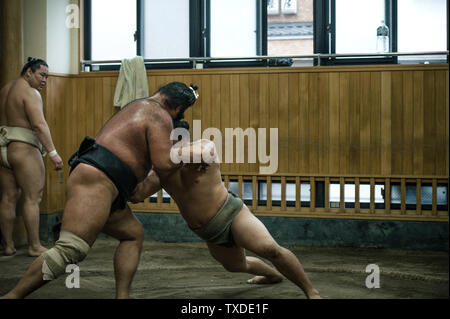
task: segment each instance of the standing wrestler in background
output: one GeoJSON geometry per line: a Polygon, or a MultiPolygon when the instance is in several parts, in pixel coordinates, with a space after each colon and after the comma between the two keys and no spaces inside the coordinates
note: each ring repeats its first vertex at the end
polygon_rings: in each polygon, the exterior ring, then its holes
{"type": "Polygon", "coordinates": [[[39,238],[39,205],[41,201],[45,182],[45,166],[42,158],[47,152],[56,170],[61,170],[63,166],[62,160],[55,149],[49,128],[44,116],[42,99],[39,92],[46,85],[48,77],[48,65],[44,60],[30,58],[23,68],[20,78],[9,83],[0,91],[0,146],[1,150],[0,165],[0,191],[1,195],[0,210],[0,227],[5,246],[4,255],[12,255],[16,252],[13,241],[13,229],[17,203],[21,194],[23,201],[23,215],[29,243],[28,254],[34,257],[40,256],[46,249],[41,244],[39,238]]]}

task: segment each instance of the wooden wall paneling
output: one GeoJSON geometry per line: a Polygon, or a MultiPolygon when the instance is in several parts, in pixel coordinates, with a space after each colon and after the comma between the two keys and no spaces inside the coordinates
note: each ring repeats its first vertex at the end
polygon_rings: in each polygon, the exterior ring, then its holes
{"type": "Polygon", "coordinates": [[[381,131],[382,127],[381,108],[381,97],[382,83],[381,72],[373,72],[371,75],[370,91],[369,95],[370,115],[370,155],[371,163],[370,174],[377,175],[381,174],[382,159],[381,155],[382,155],[381,131]]]}
{"type": "Polygon", "coordinates": [[[95,92],[94,102],[93,106],[94,110],[93,111],[94,125],[93,130],[95,135],[98,133],[104,124],[103,121],[103,86],[102,79],[100,78],[95,78],[94,82],[95,92]]]}
{"type": "Polygon", "coordinates": [[[88,89],[86,79],[84,79],[78,83],[77,93],[79,97],[78,99],[78,103],[76,112],[77,134],[80,144],[83,137],[87,135],[87,132],[85,116],[87,112],[87,99],[86,94],[88,89]]]}
{"type": "Polygon", "coordinates": [[[391,112],[392,104],[392,76],[391,72],[382,72],[381,77],[381,174],[386,175],[390,175],[392,171],[391,167],[392,155],[391,151],[392,149],[391,132],[392,122],[392,110],[391,112]]]}
{"type": "MultiPolygon", "coordinates": [[[[259,127],[266,130],[265,151],[265,155],[270,154],[270,127],[271,129],[269,118],[269,77],[267,73],[263,73],[260,77],[259,86],[259,93],[260,91],[259,98],[258,108],[259,122],[259,127]]],[[[268,166],[269,163],[263,164],[259,162],[259,155],[257,158],[258,165],[257,172],[259,172],[259,166],[268,166]]],[[[254,192],[258,191],[255,187],[254,192]]],[[[258,152],[260,151],[258,145],[258,152]]]]}
{"type": "Polygon", "coordinates": [[[294,173],[298,172],[299,164],[299,148],[300,146],[299,129],[299,78],[298,74],[294,73],[288,75],[289,89],[289,96],[288,103],[289,107],[288,112],[288,136],[289,134],[288,145],[289,152],[288,159],[288,173],[294,173]]]}
{"type": "Polygon", "coordinates": [[[359,155],[361,151],[360,148],[360,105],[361,101],[360,97],[361,85],[361,74],[358,72],[354,72],[349,74],[349,116],[348,114],[349,122],[348,130],[349,132],[349,150],[348,165],[347,169],[349,174],[357,174],[361,172],[360,165],[360,157],[359,155]]]}
{"type": "Polygon", "coordinates": [[[299,173],[306,174],[309,172],[309,145],[310,141],[309,132],[309,116],[308,112],[309,106],[309,73],[300,73],[299,76],[299,90],[298,88],[299,96],[299,138],[298,150],[299,154],[299,173]]]}
{"type": "MultiPolygon", "coordinates": [[[[249,74],[240,74],[240,89],[239,93],[240,97],[239,110],[239,125],[238,127],[244,130],[249,127],[250,114],[249,113],[250,98],[249,93],[249,74]]],[[[238,170],[241,172],[249,172],[250,168],[249,164],[244,159],[244,163],[238,163],[238,170]]],[[[238,150],[236,140],[234,140],[233,147],[233,161],[237,163],[237,154],[238,150]]]]}
{"type": "Polygon", "coordinates": [[[349,89],[349,73],[340,73],[340,106],[339,121],[340,141],[339,145],[340,149],[339,155],[340,161],[339,174],[347,174],[349,170],[349,152],[350,148],[349,143],[349,89]]]}
{"type": "Polygon", "coordinates": [[[360,92],[359,123],[360,133],[359,137],[360,151],[359,166],[361,174],[370,174],[371,170],[371,164],[373,159],[370,157],[370,153],[371,125],[371,110],[374,106],[370,104],[370,85],[371,85],[369,72],[362,72],[360,76],[361,85],[360,92]]]}
{"type": "Polygon", "coordinates": [[[87,79],[87,87],[88,91],[86,93],[86,110],[84,116],[85,116],[86,126],[86,135],[89,136],[96,136],[97,132],[95,130],[95,104],[96,96],[101,94],[101,92],[93,91],[89,88],[95,88],[95,78],[91,78],[87,79]]]}
{"type": "Polygon", "coordinates": [[[147,77],[148,84],[149,90],[149,96],[153,96],[157,90],[156,78],[157,77],[150,73],[147,77]]]}
{"type": "Polygon", "coordinates": [[[248,162],[250,153],[254,154],[254,159],[253,163],[249,164],[249,171],[253,173],[259,173],[259,164],[257,151],[258,149],[257,145],[258,141],[258,128],[260,127],[259,116],[259,108],[260,86],[260,74],[250,74],[249,77],[249,123],[248,127],[242,129],[252,128],[255,132],[255,141],[249,144],[250,140],[247,140],[245,148],[246,158],[248,162]]]}
{"type": "MultiPolygon", "coordinates": [[[[279,73],[271,73],[269,76],[269,115],[269,128],[279,128],[279,115],[278,117],[279,111],[279,73]]],[[[283,156],[279,147],[279,158],[283,156]]],[[[280,167],[278,166],[278,172],[280,172],[280,167]]],[[[279,133],[279,139],[280,137],[280,131],[279,133]]],[[[267,150],[267,155],[269,152],[267,150]]]]}
{"type": "MultiPolygon", "coordinates": [[[[230,90],[231,94],[230,99],[230,105],[229,109],[230,113],[230,117],[229,121],[230,125],[229,127],[234,129],[240,127],[240,89],[241,84],[240,79],[240,75],[236,74],[232,74],[230,81],[230,90]]],[[[228,165],[228,171],[235,172],[239,171],[240,165],[234,161],[228,165]]],[[[225,158],[225,145],[223,145],[223,150],[222,157],[223,161],[225,158]]],[[[223,139],[222,143],[225,143],[225,130],[222,131],[223,139]]]]}
{"type": "Polygon", "coordinates": [[[446,131],[446,124],[449,119],[443,115],[446,114],[446,109],[448,109],[448,104],[446,104],[446,91],[449,88],[445,86],[446,82],[446,71],[436,71],[435,76],[435,86],[436,108],[436,132],[435,143],[436,147],[435,158],[435,174],[443,177],[446,173],[446,155],[449,151],[448,140],[446,144],[446,134],[449,134],[446,131]]]}
{"type": "Polygon", "coordinates": [[[329,175],[338,174],[340,170],[340,128],[340,91],[339,87],[340,83],[340,77],[339,73],[331,73],[330,76],[329,99],[330,103],[329,108],[329,133],[330,137],[329,152],[329,175]]]}
{"type": "Polygon", "coordinates": [[[319,171],[319,165],[318,161],[319,153],[319,109],[318,111],[319,105],[319,91],[318,74],[309,74],[309,97],[308,114],[310,126],[309,127],[309,153],[308,151],[309,159],[309,173],[317,174],[319,171]]]}
{"type": "Polygon", "coordinates": [[[329,96],[329,74],[323,73],[319,74],[318,83],[319,91],[320,91],[318,103],[319,113],[318,119],[319,137],[319,171],[323,174],[329,174],[329,145],[330,141],[329,130],[329,96]]]}
{"type": "Polygon", "coordinates": [[[413,103],[414,105],[414,170],[414,174],[419,175],[423,174],[423,161],[424,159],[423,155],[424,135],[424,102],[423,98],[424,94],[424,89],[423,85],[424,77],[424,72],[418,71],[414,73],[413,103]]]}
{"type": "MultiPolygon", "coordinates": [[[[220,124],[217,128],[220,128],[223,133],[223,137],[222,140],[224,140],[224,134],[226,128],[231,128],[235,129],[231,125],[231,116],[230,112],[231,108],[230,102],[231,103],[231,75],[222,75],[220,78],[220,91],[219,112],[217,115],[219,116],[220,124]]],[[[224,163],[223,166],[224,171],[231,171],[231,167],[232,163],[224,163]]]]}
{"type": "Polygon", "coordinates": [[[445,144],[447,149],[446,152],[446,170],[445,175],[449,177],[450,169],[450,165],[449,152],[450,154],[449,144],[450,140],[449,139],[450,130],[449,123],[450,119],[449,108],[449,71],[447,71],[449,70],[445,71],[445,86],[446,90],[445,97],[446,110],[445,117],[446,121],[445,134],[445,144]]]}
{"type": "MultiPolygon", "coordinates": [[[[221,118],[220,120],[221,114],[220,110],[222,94],[220,87],[221,83],[220,76],[211,76],[211,95],[210,102],[211,100],[210,107],[210,119],[208,123],[205,123],[206,127],[217,128],[222,131],[223,141],[225,140],[225,131],[221,127],[221,118]]],[[[222,166],[226,172],[227,166],[224,159],[222,166]]],[[[225,155],[225,147],[226,146],[222,145],[223,155],[225,155]]]]}
{"type": "Polygon", "coordinates": [[[289,99],[289,79],[288,74],[279,74],[279,115],[278,120],[279,142],[279,153],[284,155],[279,157],[278,161],[279,165],[279,173],[288,173],[289,167],[289,162],[288,164],[290,150],[289,145],[289,99]]]}
{"type": "Polygon", "coordinates": [[[436,100],[434,86],[435,88],[435,73],[432,71],[426,71],[424,74],[424,97],[423,95],[424,103],[424,111],[423,115],[424,127],[424,145],[423,149],[424,163],[423,170],[422,174],[427,175],[434,175],[436,170],[435,165],[436,147],[435,149],[436,137],[436,100]]]}
{"type": "Polygon", "coordinates": [[[403,119],[402,126],[403,130],[402,153],[402,168],[401,173],[407,175],[413,175],[414,139],[414,120],[413,97],[413,73],[410,71],[403,71],[403,110],[402,114],[403,119]]]}
{"type": "Polygon", "coordinates": [[[403,161],[402,157],[403,139],[403,125],[404,121],[403,114],[403,72],[392,72],[392,86],[391,93],[392,91],[391,99],[392,103],[391,116],[391,140],[392,138],[391,147],[391,164],[392,174],[397,175],[401,174],[403,161]]]}

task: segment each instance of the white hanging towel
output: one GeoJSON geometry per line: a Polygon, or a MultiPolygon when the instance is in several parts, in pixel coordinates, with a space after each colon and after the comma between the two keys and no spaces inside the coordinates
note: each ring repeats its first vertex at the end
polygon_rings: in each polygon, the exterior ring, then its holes
{"type": "Polygon", "coordinates": [[[144,60],[140,55],[131,59],[123,59],[115,92],[114,101],[114,106],[122,108],[131,102],[137,99],[148,97],[148,86],[147,75],[144,60]]]}

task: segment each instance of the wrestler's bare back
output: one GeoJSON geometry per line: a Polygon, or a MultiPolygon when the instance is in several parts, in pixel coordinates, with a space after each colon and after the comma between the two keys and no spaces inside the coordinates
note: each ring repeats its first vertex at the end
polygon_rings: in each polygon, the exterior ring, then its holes
{"type": "Polygon", "coordinates": [[[170,141],[170,135],[172,128],[172,120],[169,114],[152,98],[147,98],[134,101],[120,111],[109,120],[100,131],[95,138],[97,143],[107,148],[118,156],[124,162],[130,167],[135,174],[138,181],[143,181],[155,162],[167,162],[169,165],[170,141]],[[150,149],[157,150],[161,149],[161,152],[154,152],[150,155],[150,149]],[[151,137],[152,132],[156,132],[157,136],[151,137]]]}
{"type": "Polygon", "coordinates": [[[1,93],[0,101],[1,109],[1,125],[4,125],[14,127],[21,127],[29,129],[32,129],[30,121],[29,121],[25,107],[28,100],[35,98],[41,101],[41,96],[38,90],[30,87],[27,82],[22,79],[18,79],[11,82],[5,86],[1,93]]]}
{"type": "Polygon", "coordinates": [[[6,114],[6,103],[9,92],[15,81],[9,82],[6,86],[1,89],[0,94],[0,126],[7,126],[8,124],[6,114]]]}

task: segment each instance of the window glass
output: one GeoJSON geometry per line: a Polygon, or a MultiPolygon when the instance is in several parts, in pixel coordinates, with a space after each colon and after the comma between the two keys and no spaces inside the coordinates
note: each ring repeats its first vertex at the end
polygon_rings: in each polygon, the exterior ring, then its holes
{"type": "Polygon", "coordinates": [[[329,200],[330,208],[339,208],[340,206],[340,184],[338,183],[330,183],[329,186],[329,200]]]}
{"type": "MultiPolygon", "coordinates": [[[[271,56],[302,55],[314,54],[313,37],[313,20],[314,15],[313,0],[268,0],[267,33],[267,54],[271,56]]],[[[295,60],[294,63],[298,63],[302,60],[295,60]]]]}
{"type": "Polygon", "coordinates": [[[300,189],[301,195],[301,202],[310,202],[311,194],[311,188],[309,183],[301,183],[301,191],[300,189]]]}
{"type": "MultiPolygon", "coordinates": [[[[398,52],[416,52],[439,51],[447,51],[447,38],[448,34],[447,27],[447,10],[446,6],[447,0],[400,0],[398,3],[398,52]]],[[[422,59],[445,59],[445,56],[430,56],[428,57],[419,57],[422,59]]],[[[406,56],[398,58],[401,60],[417,60],[417,57],[406,56]]]]}
{"type": "Polygon", "coordinates": [[[120,60],[124,58],[130,58],[136,56],[137,50],[136,42],[134,40],[134,35],[137,29],[136,20],[137,13],[136,1],[120,0],[92,0],[92,47],[91,58],[94,60],[120,60]]]}
{"type": "Polygon", "coordinates": [[[336,0],[336,53],[373,53],[377,52],[377,29],[385,19],[385,0],[336,0]]]}
{"type": "Polygon", "coordinates": [[[210,53],[212,57],[235,57],[244,56],[242,57],[254,56],[257,54],[256,47],[257,28],[256,19],[256,0],[211,0],[211,44],[210,53]]]}
{"type": "Polygon", "coordinates": [[[144,54],[145,58],[184,58],[189,57],[190,51],[190,40],[189,33],[190,29],[189,22],[189,0],[144,0],[144,54]]]}
{"type": "Polygon", "coordinates": [[[253,185],[251,181],[244,181],[243,184],[243,194],[242,199],[247,202],[251,202],[253,198],[253,185]]]}

